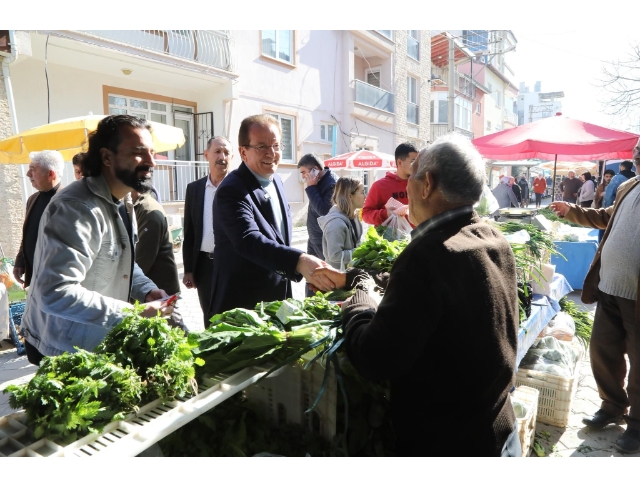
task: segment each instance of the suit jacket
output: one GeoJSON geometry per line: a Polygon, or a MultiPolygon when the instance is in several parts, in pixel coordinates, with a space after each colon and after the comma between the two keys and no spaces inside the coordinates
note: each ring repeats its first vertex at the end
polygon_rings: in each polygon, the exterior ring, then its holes
{"type": "MultiPolygon", "coordinates": [[[[26,287],[30,285],[33,270],[30,264],[29,266],[24,256],[24,235],[27,227],[27,223],[32,209],[41,192],[37,191],[28,198],[26,206],[25,218],[23,224],[23,229],[21,243],[15,259],[15,267],[21,268],[25,268],[24,281],[24,286],[26,287]]],[[[57,189],[53,188],[56,192],[62,188],[62,184],[58,184],[57,189]]]]}
{"type": "Polygon", "coordinates": [[[287,234],[282,236],[277,227],[269,199],[258,181],[243,162],[238,169],[231,172],[218,187],[213,204],[213,225],[216,242],[214,253],[214,265],[210,316],[225,311],[239,307],[252,309],[260,301],[282,300],[292,296],[290,280],[298,281],[303,277],[295,271],[301,251],[290,246],[292,231],[292,216],[286,199],[282,182],[278,175],[274,175],[274,183],[281,200],[281,210],[287,234]]]}
{"type": "Polygon", "coordinates": [[[192,273],[197,268],[203,233],[203,208],[206,184],[208,175],[187,185],[185,198],[184,219],[183,231],[184,237],[182,249],[184,270],[185,273],[192,273]]]}

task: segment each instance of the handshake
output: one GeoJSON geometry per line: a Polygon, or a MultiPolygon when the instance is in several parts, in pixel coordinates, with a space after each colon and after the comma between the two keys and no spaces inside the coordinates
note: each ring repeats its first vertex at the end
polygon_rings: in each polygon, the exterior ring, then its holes
{"type": "Polygon", "coordinates": [[[408,216],[409,212],[409,206],[403,204],[397,200],[391,196],[385,205],[385,208],[387,211],[388,216],[392,213],[399,217],[403,217],[408,216]]]}

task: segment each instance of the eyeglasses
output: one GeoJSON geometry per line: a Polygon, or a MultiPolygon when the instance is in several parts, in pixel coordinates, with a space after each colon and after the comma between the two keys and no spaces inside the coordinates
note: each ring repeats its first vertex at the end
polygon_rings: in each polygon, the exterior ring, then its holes
{"type": "Polygon", "coordinates": [[[246,147],[254,149],[260,152],[265,153],[269,151],[271,148],[275,152],[280,152],[281,148],[280,144],[275,144],[270,146],[264,145],[254,146],[250,145],[246,145],[243,147],[246,147]]]}

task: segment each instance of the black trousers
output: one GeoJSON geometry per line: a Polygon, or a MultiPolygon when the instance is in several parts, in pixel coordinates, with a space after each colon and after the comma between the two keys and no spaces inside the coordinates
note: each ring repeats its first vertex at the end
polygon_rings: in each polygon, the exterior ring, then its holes
{"type": "Polygon", "coordinates": [[[640,430],[640,327],[635,315],[636,301],[613,296],[598,290],[598,300],[589,350],[592,370],[602,402],[601,407],[605,412],[614,415],[628,414],[625,419],[629,428],[640,430]],[[625,357],[625,353],[629,359],[629,371],[625,357]],[[625,389],[625,379],[627,379],[627,384],[625,389]]]}
{"type": "Polygon", "coordinates": [[[25,340],[24,344],[28,361],[32,364],[38,366],[40,365],[40,361],[44,358],[44,355],[39,352],[35,347],[25,340]]]}
{"type": "Polygon", "coordinates": [[[198,258],[196,267],[194,271],[194,278],[196,283],[198,296],[203,314],[205,327],[208,326],[209,311],[212,298],[213,259],[211,254],[204,252],[200,252],[198,258]]]}

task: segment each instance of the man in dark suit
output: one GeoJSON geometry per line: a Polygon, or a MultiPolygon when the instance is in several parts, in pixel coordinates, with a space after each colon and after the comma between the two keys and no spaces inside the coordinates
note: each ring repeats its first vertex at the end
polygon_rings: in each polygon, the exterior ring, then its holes
{"type": "Polygon", "coordinates": [[[214,197],[219,186],[228,173],[228,167],[233,158],[231,142],[225,137],[219,136],[209,139],[204,155],[209,164],[210,174],[188,185],[185,198],[183,255],[184,273],[183,282],[188,289],[196,288],[203,313],[206,321],[211,299],[211,287],[214,264],[213,255],[215,246],[212,211],[214,197]]]}
{"type": "Polygon", "coordinates": [[[328,265],[321,260],[290,246],[292,234],[292,218],[281,179],[275,173],[281,158],[281,130],[277,120],[267,115],[255,115],[242,120],[239,132],[239,151],[243,161],[219,186],[213,205],[213,224],[216,241],[214,252],[213,289],[209,316],[238,307],[252,308],[260,301],[282,300],[292,296],[291,280],[298,281],[303,278],[320,290],[327,290],[335,287],[330,279],[325,276],[319,277],[313,271],[328,265]]]}
{"type": "Polygon", "coordinates": [[[30,196],[27,202],[25,220],[23,226],[23,236],[19,250],[15,260],[15,264],[13,272],[16,280],[26,288],[31,282],[35,251],[41,217],[52,198],[60,188],[64,167],[64,159],[58,151],[46,150],[30,154],[30,164],[26,175],[30,180],[37,192],[30,196]]]}

